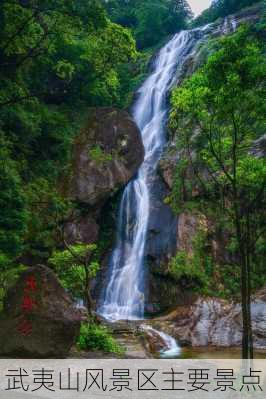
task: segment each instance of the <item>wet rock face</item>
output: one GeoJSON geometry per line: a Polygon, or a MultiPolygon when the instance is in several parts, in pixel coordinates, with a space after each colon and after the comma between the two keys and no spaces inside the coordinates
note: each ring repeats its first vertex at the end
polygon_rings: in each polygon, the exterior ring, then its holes
{"type": "Polygon", "coordinates": [[[181,287],[170,277],[166,273],[167,268],[165,264],[164,266],[161,265],[157,266],[153,265],[154,266],[150,267],[151,271],[149,278],[149,284],[147,294],[146,292],[147,301],[145,305],[145,312],[148,317],[155,316],[164,312],[166,312],[174,308],[179,305],[189,304],[193,302],[194,296],[189,290],[185,290],[181,287]],[[165,274],[162,274],[163,270],[165,270],[165,274]]]}
{"type": "Polygon", "coordinates": [[[0,354],[3,356],[33,358],[61,358],[67,356],[79,333],[81,320],[85,317],[77,310],[71,298],[63,288],[52,270],[44,266],[31,267],[23,273],[14,287],[10,289],[7,295],[4,306],[4,311],[1,315],[0,324],[0,354]]]}
{"type": "Polygon", "coordinates": [[[64,231],[65,238],[68,244],[73,244],[78,242],[86,244],[94,243],[97,241],[99,233],[99,227],[97,223],[94,218],[90,215],[84,217],[80,217],[74,218],[68,222],[67,222],[65,226],[64,231]]]}
{"type": "Polygon", "coordinates": [[[70,184],[70,194],[72,199],[94,206],[103,202],[131,179],[137,171],[144,158],[144,151],[139,130],[135,123],[127,112],[111,108],[90,108],[87,124],[77,139],[74,145],[74,169],[70,184]]]}
{"type": "Polygon", "coordinates": [[[145,305],[145,312],[149,315],[153,315],[169,309],[178,303],[179,293],[179,289],[173,280],[167,276],[168,270],[168,265],[171,258],[175,255],[177,247],[177,233],[176,235],[178,221],[177,217],[172,210],[169,205],[165,204],[164,200],[169,194],[169,188],[159,172],[154,180],[150,184],[150,211],[146,247],[147,266],[148,272],[146,276],[145,305]]]}
{"type": "Polygon", "coordinates": [[[148,262],[155,266],[160,267],[160,265],[168,264],[169,259],[175,254],[176,248],[176,239],[177,219],[169,206],[164,203],[164,199],[169,193],[165,184],[162,180],[160,176],[156,176],[156,177],[150,186],[150,210],[148,230],[146,246],[146,255],[151,262],[148,262]]]}
{"type": "Polygon", "coordinates": [[[180,155],[178,151],[176,151],[176,147],[174,143],[169,143],[168,146],[167,151],[164,155],[160,161],[159,166],[159,172],[162,177],[168,188],[168,189],[172,189],[174,182],[175,171],[177,163],[180,159],[180,155]]]}
{"type": "Polygon", "coordinates": [[[166,343],[157,331],[150,327],[145,325],[142,325],[138,330],[142,332],[145,344],[146,349],[149,353],[154,354],[158,354],[162,351],[164,351],[168,349],[166,343]]]}
{"type": "MultiPolygon", "coordinates": [[[[208,346],[227,347],[241,346],[242,338],[242,317],[240,304],[236,304],[223,300],[215,298],[199,298],[191,305],[177,308],[175,312],[161,320],[157,325],[161,328],[167,330],[181,342],[185,342],[194,347],[208,346]]],[[[254,347],[258,349],[266,349],[266,289],[257,293],[253,299],[251,308],[253,328],[254,347]]]]}

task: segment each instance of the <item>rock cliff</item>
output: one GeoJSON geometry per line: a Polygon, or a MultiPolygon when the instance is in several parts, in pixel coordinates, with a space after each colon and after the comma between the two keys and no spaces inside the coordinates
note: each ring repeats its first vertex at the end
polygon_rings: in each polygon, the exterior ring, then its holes
{"type": "Polygon", "coordinates": [[[127,112],[112,108],[90,108],[88,111],[88,118],[86,123],[82,130],[75,140],[73,148],[73,159],[72,168],[67,190],[71,200],[77,204],[78,211],[73,213],[65,227],[65,232],[67,241],[72,243],[78,241],[86,243],[96,242],[99,237],[99,233],[102,216],[102,211],[106,203],[134,176],[143,160],[144,156],[144,151],[139,130],[136,124],[127,112]]]}
{"type": "MultiPolygon", "coordinates": [[[[200,297],[189,305],[177,307],[173,312],[166,316],[153,321],[154,328],[165,331],[175,337],[181,344],[196,347],[206,346],[223,347],[240,347],[242,338],[242,322],[241,307],[239,303],[235,303],[216,298],[200,297]]],[[[251,307],[252,313],[254,347],[258,349],[266,349],[266,292],[265,289],[257,292],[253,297],[251,307]]]]}

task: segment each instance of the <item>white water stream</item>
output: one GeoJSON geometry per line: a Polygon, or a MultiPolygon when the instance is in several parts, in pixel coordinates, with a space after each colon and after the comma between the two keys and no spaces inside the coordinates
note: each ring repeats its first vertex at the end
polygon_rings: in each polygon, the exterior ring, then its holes
{"type": "MultiPolygon", "coordinates": [[[[168,105],[167,98],[171,87],[174,83],[188,56],[192,54],[198,41],[207,34],[210,24],[208,26],[190,31],[183,31],[175,35],[160,51],[155,61],[153,71],[140,88],[138,94],[138,98],[133,107],[133,116],[140,130],[145,150],[145,157],[136,177],[125,188],[121,201],[119,209],[116,244],[111,256],[109,264],[108,282],[103,291],[101,302],[97,312],[109,321],[126,320],[139,320],[144,318],[145,294],[145,247],[149,225],[150,205],[150,192],[149,187],[156,175],[156,169],[165,145],[165,130],[168,114],[168,105]]],[[[163,333],[158,332],[165,341],[167,349],[165,353],[166,356],[176,354],[180,351],[174,339],[163,333]]],[[[226,19],[223,28],[229,24],[226,19]]]]}
{"type": "Polygon", "coordinates": [[[133,108],[133,116],[140,129],[145,150],[145,157],[136,177],[127,186],[123,194],[119,210],[117,236],[117,242],[111,257],[109,267],[109,281],[103,293],[103,300],[98,311],[105,318],[111,320],[127,320],[142,319],[144,315],[145,291],[145,246],[149,221],[150,207],[149,184],[153,179],[156,173],[156,168],[165,144],[165,126],[167,119],[167,96],[170,88],[175,78],[178,66],[182,64],[187,54],[187,50],[194,38],[190,31],[184,31],[172,37],[174,38],[161,49],[155,62],[153,73],[149,76],[140,89],[138,99],[133,108]]]}

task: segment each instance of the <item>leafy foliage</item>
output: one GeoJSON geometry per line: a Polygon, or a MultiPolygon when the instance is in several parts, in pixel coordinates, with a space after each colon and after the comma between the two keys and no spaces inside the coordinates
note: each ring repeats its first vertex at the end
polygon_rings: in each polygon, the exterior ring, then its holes
{"type": "Polygon", "coordinates": [[[185,28],[188,20],[192,15],[191,10],[186,0],[118,0],[110,0],[109,2],[104,2],[109,14],[114,21],[122,25],[132,29],[138,45],[138,48],[142,49],[153,46],[164,37],[185,28]]]}
{"type": "Polygon", "coordinates": [[[89,151],[89,155],[92,160],[96,162],[99,166],[104,165],[110,161],[112,160],[112,154],[108,153],[106,153],[99,145],[92,148],[89,151]]]}
{"type": "Polygon", "coordinates": [[[49,263],[55,270],[63,286],[76,298],[83,298],[86,302],[86,294],[83,293],[88,289],[88,280],[89,280],[95,277],[99,268],[99,264],[94,261],[90,261],[92,254],[97,248],[95,244],[75,244],[62,251],[55,251],[49,259],[49,263]]]}
{"type": "Polygon", "coordinates": [[[28,220],[28,214],[25,205],[25,195],[22,184],[22,181],[17,170],[17,163],[11,159],[9,155],[10,153],[8,148],[4,140],[1,140],[0,157],[0,206],[1,210],[0,219],[0,243],[1,253],[6,256],[16,256],[23,250],[23,237],[25,233],[27,220],[28,220]]]}
{"type": "Polygon", "coordinates": [[[193,26],[200,26],[214,21],[219,18],[223,18],[230,14],[240,10],[245,7],[247,7],[257,3],[261,2],[261,0],[216,0],[212,2],[210,7],[206,10],[198,17],[193,21],[193,26]]]}
{"type": "Polygon", "coordinates": [[[108,328],[100,325],[94,324],[82,324],[79,337],[77,343],[80,349],[85,350],[100,350],[106,352],[121,354],[123,353],[123,349],[115,340],[111,335],[111,333],[108,328]]]}
{"type": "Polygon", "coordinates": [[[187,289],[193,289],[200,290],[205,284],[204,278],[205,278],[204,272],[198,267],[198,263],[194,262],[194,258],[192,259],[188,257],[186,252],[180,250],[176,255],[176,256],[171,259],[169,267],[170,275],[178,282],[180,286],[184,286],[187,289]]]}
{"type": "MultiPolygon", "coordinates": [[[[125,84],[120,81],[120,72],[124,65],[131,61],[135,61],[137,54],[134,40],[129,30],[110,21],[99,0],[86,0],[72,1],[64,0],[46,1],[32,0],[28,1],[4,0],[1,5],[0,14],[1,29],[0,46],[0,133],[1,149],[0,204],[2,210],[0,221],[0,252],[14,259],[26,253],[34,259],[47,260],[55,246],[54,231],[59,218],[63,218],[72,205],[57,192],[57,183],[68,166],[74,134],[78,131],[88,106],[123,104],[128,97],[125,84]]],[[[130,79],[130,71],[123,79],[130,79]]]]}
{"type": "Polygon", "coordinates": [[[2,311],[3,305],[3,301],[7,292],[10,287],[14,285],[22,272],[26,270],[26,266],[25,266],[21,264],[18,265],[11,262],[9,257],[5,255],[0,253],[0,312],[2,311]]]}
{"type": "MultiPolygon", "coordinates": [[[[172,110],[170,120],[170,126],[176,133],[178,147],[181,151],[181,161],[178,165],[173,192],[168,200],[178,212],[192,206],[215,220],[216,226],[224,232],[231,232],[230,247],[235,260],[234,267],[252,268],[251,285],[256,286],[266,283],[262,276],[259,280],[253,277],[263,273],[261,268],[261,248],[266,247],[263,237],[264,225],[266,168],[265,159],[259,156],[254,156],[252,149],[254,141],[263,135],[265,123],[265,72],[264,47],[256,30],[243,26],[234,35],[223,38],[216,43],[216,50],[208,59],[206,64],[180,87],[174,90],[172,98],[172,110]]],[[[240,279],[233,291],[240,290],[240,279]]],[[[221,273],[229,275],[228,270],[221,273]]],[[[239,269],[234,276],[240,275],[239,269]]]]}

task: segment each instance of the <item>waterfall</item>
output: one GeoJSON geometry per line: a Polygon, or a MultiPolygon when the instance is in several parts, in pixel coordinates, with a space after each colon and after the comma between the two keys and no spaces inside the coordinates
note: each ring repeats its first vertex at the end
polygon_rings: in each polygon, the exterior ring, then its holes
{"type": "Polygon", "coordinates": [[[164,342],[165,342],[167,349],[161,351],[161,357],[164,358],[174,358],[181,354],[181,349],[174,338],[169,335],[165,333],[160,331],[161,332],[158,332],[164,342]]]}
{"type": "Polygon", "coordinates": [[[175,35],[160,51],[155,61],[153,71],[140,88],[137,100],[133,107],[133,116],[141,132],[145,153],[144,161],[140,168],[136,177],[125,188],[121,201],[119,209],[116,244],[110,259],[109,266],[108,282],[102,293],[102,299],[98,309],[99,314],[112,321],[142,319],[144,315],[145,293],[145,247],[149,223],[150,205],[150,187],[156,175],[156,169],[165,144],[165,129],[168,113],[168,106],[167,99],[169,91],[177,76],[177,71],[181,69],[187,57],[194,47],[200,28],[192,31],[183,31],[175,35]]]}
{"type": "Polygon", "coordinates": [[[159,331],[155,329],[148,325],[143,325],[139,326],[140,331],[144,331],[145,332],[150,336],[156,339],[157,337],[157,341],[159,341],[163,342],[163,348],[161,348],[160,353],[161,358],[175,358],[181,354],[181,349],[174,338],[167,334],[161,331],[159,331]]]}

